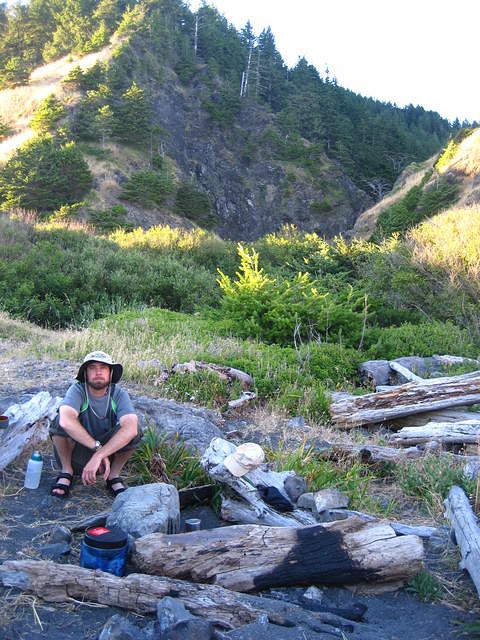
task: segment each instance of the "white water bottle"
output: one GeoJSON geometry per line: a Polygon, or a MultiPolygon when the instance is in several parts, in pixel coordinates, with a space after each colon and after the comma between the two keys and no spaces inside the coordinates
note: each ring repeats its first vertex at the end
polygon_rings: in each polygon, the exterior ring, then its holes
{"type": "Polygon", "coordinates": [[[43,463],[42,457],[39,451],[34,451],[31,457],[28,462],[25,477],[24,483],[24,487],[28,489],[37,489],[39,485],[43,463]]]}

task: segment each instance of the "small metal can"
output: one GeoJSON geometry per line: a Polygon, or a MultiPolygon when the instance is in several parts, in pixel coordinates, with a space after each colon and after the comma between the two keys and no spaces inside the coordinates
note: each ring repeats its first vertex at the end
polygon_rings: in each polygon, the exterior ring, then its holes
{"type": "Polygon", "coordinates": [[[198,518],[191,518],[185,520],[185,531],[188,532],[193,531],[200,530],[201,526],[201,520],[198,518]]]}

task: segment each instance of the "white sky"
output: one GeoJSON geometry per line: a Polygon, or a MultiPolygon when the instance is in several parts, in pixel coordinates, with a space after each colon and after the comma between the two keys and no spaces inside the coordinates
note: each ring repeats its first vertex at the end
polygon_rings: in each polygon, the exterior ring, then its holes
{"type": "MultiPolygon", "coordinates": [[[[362,95],[403,106],[410,103],[435,111],[452,122],[455,118],[480,121],[479,45],[480,21],[480,0],[207,0],[207,4],[215,6],[237,29],[242,29],[249,18],[257,37],[266,26],[271,27],[278,50],[289,67],[294,66],[300,56],[304,56],[324,77],[327,63],[331,77],[335,76],[340,85],[362,95]]],[[[200,4],[199,0],[190,0],[190,8],[195,11],[200,4]]]]}

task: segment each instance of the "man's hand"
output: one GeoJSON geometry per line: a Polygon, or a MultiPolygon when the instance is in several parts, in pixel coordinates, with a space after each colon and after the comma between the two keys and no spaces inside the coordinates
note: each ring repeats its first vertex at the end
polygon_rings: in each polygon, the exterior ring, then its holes
{"type": "Polygon", "coordinates": [[[102,467],[103,473],[103,479],[107,481],[110,471],[110,461],[108,455],[105,455],[100,449],[93,454],[89,461],[85,466],[82,473],[82,483],[85,485],[95,484],[97,472],[101,466],[102,467]]]}

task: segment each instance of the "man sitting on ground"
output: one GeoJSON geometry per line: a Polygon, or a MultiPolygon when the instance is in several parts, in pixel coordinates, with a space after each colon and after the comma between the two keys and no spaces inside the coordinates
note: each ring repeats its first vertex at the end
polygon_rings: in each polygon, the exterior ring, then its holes
{"type": "Polygon", "coordinates": [[[58,420],[53,421],[50,428],[50,434],[54,447],[55,456],[62,469],[51,489],[51,494],[60,498],[68,498],[74,472],[81,474],[83,485],[95,484],[97,471],[102,472],[108,488],[114,496],[125,490],[125,485],[120,476],[120,472],[139,444],[141,437],[138,425],[138,419],[127,392],[117,386],[123,372],[122,364],[112,362],[112,357],[102,351],[93,351],[85,357],[76,377],[77,382],[70,386],[60,406],[58,420]]]}

